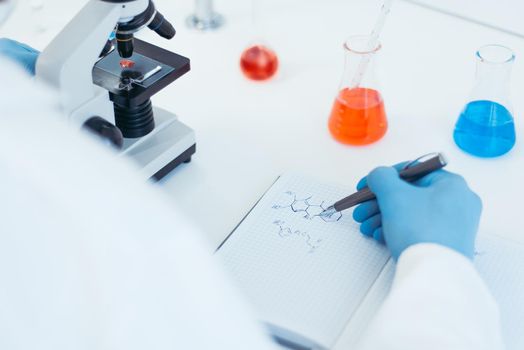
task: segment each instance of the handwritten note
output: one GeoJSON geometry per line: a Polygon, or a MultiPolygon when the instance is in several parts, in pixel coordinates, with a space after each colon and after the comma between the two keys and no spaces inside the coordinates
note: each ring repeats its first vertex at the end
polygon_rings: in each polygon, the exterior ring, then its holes
{"type": "Polygon", "coordinates": [[[389,255],[384,247],[362,236],[351,217],[352,212],[325,217],[320,215],[324,209],[352,190],[339,187],[324,185],[310,179],[294,175],[287,175],[280,178],[261,200],[235,232],[222,247],[217,254],[224,262],[259,313],[261,320],[295,333],[310,337],[315,342],[327,348],[332,346],[388,261],[389,255]]]}

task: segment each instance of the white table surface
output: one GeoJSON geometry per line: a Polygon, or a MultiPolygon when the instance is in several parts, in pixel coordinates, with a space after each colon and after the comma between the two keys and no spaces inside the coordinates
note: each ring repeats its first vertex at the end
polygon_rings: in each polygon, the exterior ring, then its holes
{"type": "Polygon", "coordinates": [[[524,2],[517,0],[405,0],[421,4],[433,8],[454,14],[474,21],[478,21],[524,37],[524,22],[521,15],[524,10],[524,2]]]}
{"type": "MultiPolygon", "coordinates": [[[[342,43],[347,35],[370,32],[380,6],[379,0],[260,0],[261,13],[259,17],[264,38],[278,51],[282,67],[276,79],[266,83],[254,83],[242,77],[238,63],[240,53],[253,38],[249,1],[216,0],[216,6],[227,18],[227,26],[217,32],[205,34],[189,31],[184,24],[185,17],[192,11],[192,1],[156,0],[158,7],[177,27],[178,33],[174,40],[167,42],[151,33],[144,33],[142,37],[192,59],[192,71],[154,98],[156,104],[177,113],[183,121],[195,129],[198,137],[198,151],[191,164],[180,167],[159,184],[174,200],[181,204],[216,247],[227,236],[279,174],[294,170],[316,177],[321,181],[341,183],[353,188],[359,178],[378,165],[394,163],[434,151],[444,151],[450,160],[449,169],[463,174],[485,202],[481,232],[501,235],[524,243],[524,231],[520,224],[524,194],[524,126],[524,40],[403,2],[396,2],[382,38],[384,48],[380,58],[380,72],[390,125],[386,138],[375,144],[365,147],[349,147],[336,143],[327,132],[327,120],[344,67],[342,43]],[[512,82],[513,100],[518,134],[517,145],[511,153],[498,159],[488,160],[471,157],[458,149],[452,141],[453,127],[473,84],[476,48],[489,43],[500,43],[513,48],[517,56],[512,82]]],[[[77,0],[44,0],[45,7],[36,10],[33,1],[22,2],[0,35],[13,37],[42,49],[84,2],[77,0]]]]}

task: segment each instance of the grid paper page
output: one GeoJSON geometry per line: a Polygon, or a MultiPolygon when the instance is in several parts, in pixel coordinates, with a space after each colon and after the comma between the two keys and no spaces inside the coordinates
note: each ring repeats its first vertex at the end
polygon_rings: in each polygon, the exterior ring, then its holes
{"type": "Polygon", "coordinates": [[[475,264],[499,305],[501,317],[503,337],[507,350],[520,350],[524,349],[524,245],[492,235],[479,236],[477,243],[477,255],[475,260],[475,264]]]}
{"type": "Polygon", "coordinates": [[[384,268],[379,277],[348,324],[346,326],[345,330],[342,335],[337,341],[337,343],[333,350],[347,350],[355,348],[358,344],[362,336],[366,331],[377,314],[383,303],[386,299],[392,286],[395,274],[396,264],[393,259],[390,259],[384,268]]]}
{"type": "Polygon", "coordinates": [[[279,179],[224,244],[217,253],[247,296],[254,305],[262,321],[300,335],[326,348],[332,347],[354,313],[388,261],[389,255],[385,248],[360,234],[357,226],[352,219],[350,210],[327,219],[319,216],[320,212],[335,201],[354,191],[321,184],[297,175],[285,175],[279,179]]]}

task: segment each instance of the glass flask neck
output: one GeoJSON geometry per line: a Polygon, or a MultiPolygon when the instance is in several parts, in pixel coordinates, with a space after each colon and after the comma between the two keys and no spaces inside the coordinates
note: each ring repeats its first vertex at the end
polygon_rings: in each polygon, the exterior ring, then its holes
{"type": "Polygon", "coordinates": [[[488,45],[480,49],[477,53],[477,63],[475,85],[472,93],[471,100],[484,100],[496,102],[503,105],[509,109],[511,107],[510,98],[510,89],[511,77],[515,56],[511,50],[505,47],[497,45],[488,45]]]}
{"type": "Polygon", "coordinates": [[[376,63],[377,57],[381,49],[381,44],[378,42],[373,42],[373,38],[367,34],[360,36],[352,36],[347,39],[344,44],[345,58],[345,67],[344,72],[340,86],[340,90],[349,88],[350,89],[358,87],[378,90],[378,81],[376,75],[376,63]]]}

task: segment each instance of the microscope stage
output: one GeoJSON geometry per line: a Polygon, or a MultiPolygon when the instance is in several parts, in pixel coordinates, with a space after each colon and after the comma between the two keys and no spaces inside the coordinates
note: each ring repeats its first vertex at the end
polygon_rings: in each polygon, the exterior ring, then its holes
{"type": "MultiPolygon", "coordinates": [[[[118,92],[121,90],[125,90],[129,91],[134,88],[134,85],[140,86],[147,89],[172,72],[174,68],[140,54],[136,53],[129,59],[124,60],[114,51],[96,64],[96,68],[102,70],[108,74],[103,76],[105,81],[96,81],[97,85],[103,85],[108,91],[118,92]],[[126,90],[126,84],[121,83],[124,77],[128,77],[130,81],[126,90]]],[[[96,77],[101,77],[101,74],[96,77]]]]}
{"type": "Polygon", "coordinates": [[[93,82],[109,92],[111,101],[123,106],[132,107],[141,105],[157,93],[190,71],[190,59],[160,48],[135,38],[135,51],[133,55],[128,61],[133,61],[130,68],[128,62],[124,65],[116,49],[98,61],[93,70],[93,82]]]}

